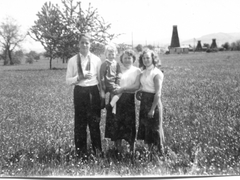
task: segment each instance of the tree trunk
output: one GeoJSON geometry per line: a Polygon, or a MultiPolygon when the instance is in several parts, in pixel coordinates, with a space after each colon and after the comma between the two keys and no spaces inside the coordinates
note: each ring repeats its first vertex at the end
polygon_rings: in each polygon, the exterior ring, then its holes
{"type": "Polygon", "coordinates": [[[12,51],[8,50],[8,55],[10,63],[10,65],[13,65],[14,63],[12,59],[11,52],[12,51]]]}
{"type": "Polygon", "coordinates": [[[4,51],[4,65],[8,65],[9,64],[9,60],[8,51],[6,48],[4,51]]]}
{"type": "Polygon", "coordinates": [[[50,57],[50,71],[52,68],[52,57],[50,57]]]}
{"type": "Polygon", "coordinates": [[[62,62],[65,63],[66,63],[67,59],[64,57],[63,59],[62,57],[62,62]]]}

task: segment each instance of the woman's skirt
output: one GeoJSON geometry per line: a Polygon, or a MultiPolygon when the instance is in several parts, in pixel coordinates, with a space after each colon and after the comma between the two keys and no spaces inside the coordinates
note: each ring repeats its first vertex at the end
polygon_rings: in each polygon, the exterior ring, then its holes
{"type": "Polygon", "coordinates": [[[109,106],[107,110],[106,124],[105,131],[105,137],[107,138],[111,138],[112,141],[123,139],[130,143],[130,144],[134,143],[136,135],[136,123],[135,102],[135,95],[132,93],[123,93],[117,103],[116,110],[116,114],[115,116],[112,112],[112,108],[109,106]]]}
{"type": "Polygon", "coordinates": [[[160,128],[159,109],[157,105],[155,111],[153,118],[148,118],[148,114],[151,108],[152,104],[154,100],[154,95],[156,94],[152,93],[142,92],[140,109],[139,120],[139,125],[137,137],[138,140],[145,140],[143,141],[147,144],[152,144],[156,145],[161,148],[162,144],[161,140],[160,139],[160,128]]]}

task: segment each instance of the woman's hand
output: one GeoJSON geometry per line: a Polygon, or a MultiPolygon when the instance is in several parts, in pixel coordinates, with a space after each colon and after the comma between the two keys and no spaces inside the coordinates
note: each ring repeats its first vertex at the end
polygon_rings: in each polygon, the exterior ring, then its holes
{"type": "Polygon", "coordinates": [[[113,92],[114,96],[115,95],[123,93],[124,89],[120,87],[117,87],[113,92]]]}
{"type": "Polygon", "coordinates": [[[136,99],[139,101],[141,101],[142,93],[143,92],[139,91],[136,93],[136,99]]]}
{"type": "Polygon", "coordinates": [[[148,114],[148,118],[153,118],[154,116],[154,110],[151,109],[148,114]]]}

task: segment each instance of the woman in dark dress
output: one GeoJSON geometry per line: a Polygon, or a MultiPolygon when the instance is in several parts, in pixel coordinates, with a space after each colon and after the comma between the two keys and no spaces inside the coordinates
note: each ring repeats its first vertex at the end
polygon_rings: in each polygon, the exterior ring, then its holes
{"type": "Polygon", "coordinates": [[[141,102],[140,109],[139,124],[137,138],[139,140],[144,140],[145,143],[148,144],[149,150],[152,151],[153,147],[156,146],[159,152],[162,154],[163,149],[164,135],[162,125],[162,110],[161,93],[163,78],[164,77],[162,72],[158,67],[157,69],[159,59],[157,59],[153,51],[146,49],[140,56],[139,60],[139,64],[143,69],[140,77],[135,84],[124,89],[122,88],[118,89],[118,93],[123,93],[121,92],[135,90],[141,88],[137,94],[137,98],[141,93],[141,102]]]}
{"type": "MultiPolygon", "coordinates": [[[[122,94],[116,104],[116,116],[112,112],[112,107],[107,105],[107,112],[105,132],[105,137],[110,139],[115,142],[115,146],[119,151],[121,147],[121,143],[122,139],[126,140],[130,145],[130,151],[134,151],[134,144],[136,136],[136,124],[135,101],[135,90],[126,91],[126,87],[134,85],[138,80],[139,81],[141,70],[133,65],[134,61],[135,63],[136,58],[132,50],[127,50],[120,56],[120,60],[123,65],[122,69],[122,74],[120,82],[120,86],[122,90],[122,94]]],[[[120,94],[120,92],[117,93],[120,94]]]]}

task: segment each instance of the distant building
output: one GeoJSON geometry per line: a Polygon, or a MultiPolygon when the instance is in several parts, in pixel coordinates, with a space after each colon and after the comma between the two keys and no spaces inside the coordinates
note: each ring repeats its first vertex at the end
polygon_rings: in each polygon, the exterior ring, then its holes
{"type": "Polygon", "coordinates": [[[178,34],[177,26],[175,25],[174,24],[173,29],[171,43],[170,47],[172,48],[176,47],[180,47],[180,44],[178,34]]]}
{"type": "Polygon", "coordinates": [[[201,42],[202,41],[198,40],[197,47],[196,46],[195,51],[199,52],[203,51],[202,44],[201,46],[201,42]]]}
{"type": "Polygon", "coordinates": [[[189,51],[189,46],[180,46],[179,38],[178,33],[177,26],[175,25],[174,24],[173,29],[171,43],[171,45],[169,47],[169,53],[172,54],[177,54],[188,53],[189,51]]]}
{"type": "Polygon", "coordinates": [[[217,44],[216,43],[216,39],[212,39],[212,43],[210,47],[211,50],[218,50],[217,44]]]}

